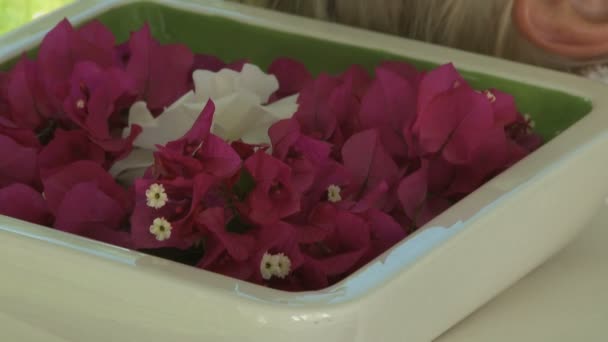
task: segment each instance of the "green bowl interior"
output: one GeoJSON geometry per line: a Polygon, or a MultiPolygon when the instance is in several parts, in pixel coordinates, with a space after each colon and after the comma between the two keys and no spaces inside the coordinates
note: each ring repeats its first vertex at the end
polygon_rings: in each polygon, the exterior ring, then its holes
{"type": "MultiPolygon", "coordinates": [[[[131,32],[138,29],[146,22],[150,25],[153,35],[163,43],[184,43],[196,52],[212,54],[228,61],[246,58],[265,69],[276,57],[286,56],[298,59],[306,64],[309,69],[315,73],[323,72],[336,73],[342,71],[352,64],[359,64],[371,70],[383,60],[406,60],[421,69],[428,69],[436,66],[436,64],[421,60],[412,59],[377,50],[372,50],[268,29],[217,16],[205,15],[183,11],[152,3],[142,2],[120,6],[101,14],[98,18],[112,30],[119,41],[127,40],[131,32]]],[[[528,114],[536,121],[536,130],[548,141],[591,111],[591,103],[586,99],[559,91],[540,87],[480,73],[460,70],[467,80],[477,89],[496,88],[514,95],[520,111],[528,114]]],[[[9,62],[4,65],[4,70],[13,63],[9,62]]]]}

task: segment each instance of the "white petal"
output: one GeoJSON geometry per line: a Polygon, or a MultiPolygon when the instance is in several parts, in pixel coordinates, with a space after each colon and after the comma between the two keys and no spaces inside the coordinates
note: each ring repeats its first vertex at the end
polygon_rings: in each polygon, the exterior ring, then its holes
{"type": "Polygon", "coordinates": [[[144,175],[146,169],[151,166],[154,162],[153,154],[152,150],[136,148],[134,148],[129,155],[125,158],[116,162],[109,170],[110,174],[121,183],[131,185],[135,179],[144,175]]]}
{"type": "Polygon", "coordinates": [[[275,76],[264,73],[258,66],[250,64],[245,64],[239,77],[237,80],[237,85],[236,87],[237,91],[245,91],[252,92],[258,96],[260,100],[259,104],[266,103],[271,95],[279,88],[279,83],[275,76]]]}

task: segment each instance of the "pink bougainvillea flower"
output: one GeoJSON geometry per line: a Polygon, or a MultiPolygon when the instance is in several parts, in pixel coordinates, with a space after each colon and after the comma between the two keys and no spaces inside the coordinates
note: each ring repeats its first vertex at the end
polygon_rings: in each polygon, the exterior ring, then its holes
{"type": "Polygon", "coordinates": [[[140,131],[140,127],[134,127],[127,138],[121,138],[121,132],[124,124],[119,121],[121,111],[129,107],[135,99],[135,85],[133,79],[123,71],[117,68],[103,69],[90,62],[83,62],[76,65],[72,77],[70,93],[66,98],[64,104],[64,110],[72,121],[86,132],[93,141],[106,151],[120,157],[129,152],[132,147],[132,142],[140,131]]]}
{"type": "Polygon", "coordinates": [[[99,185],[94,181],[86,181],[74,185],[65,193],[56,209],[56,216],[54,227],[60,230],[95,239],[105,242],[125,247],[130,247],[129,236],[125,228],[128,221],[129,209],[122,206],[120,200],[112,197],[99,188],[99,185]]]}
{"type": "MultiPolygon", "coordinates": [[[[391,186],[397,182],[399,175],[399,169],[384,147],[380,139],[379,132],[373,129],[363,131],[352,136],[344,145],[342,149],[342,156],[344,165],[352,176],[353,184],[356,188],[355,200],[358,200],[382,182],[386,182],[391,186]]],[[[384,204],[387,199],[385,198],[378,201],[379,206],[384,204]]]]}
{"type": "Polygon", "coordinates": [[[96,163],[105,168],[107,166],[106,155],[103,149],[91,141],[85,131],[79,130],[66,131],[58,128],[54,133],[54,137],[49,144],[43,147],[38,157],[39,163],[40,173],[43,178],[57,170],[74,162],[81,160],[88,160],[96,163]]]}
{"type": "Polygon", "coordinates": [[[438,95],[451,89],[459,87],[466,84],[462,77],[451,63],[448,63],[432,70],[428,72],[421,78],[418,89],[417,110],[419,114],[426,110],[426,106],[438,95]]]}
{"type": "Polygon", "coordinates": [[[417,89],[421,80],[425,75],[421,72],[416,69],[413,65],[404,62],[398,61],[387,61],[380,63],[377,69],[385,70],[396,74],[407,80],[411,86],[417,89]]]}
{"type": "Polygon", "coordinates": [[[53,218],[41,193],[28,186],[23,184],[16,183],[5,187],[0,188],[0,214],[27,221],[33,223],[48,226],[53,224],[53,218]]]}
{"type": "Polygon", "coordinates": [[[328,161],[331,150],[331,144],[311,138],[301,134],[299,123],[294,119],[287,119],[275,123],[269,130],[269,134],[273,149],[273,155],[280,159],[292,168],[293,184],[300,192],[305,192],[312,184],[318,168],[323,165],[328,161]]]}
{"type": "Polygon", "coordinates": [[[241,165],[241,158],[231,146],[218,137],[210,133],[210,129],[214,111],[214,102],[209,101],[189,131],[180,139],[167,143],[165,147],[160,147],[155,154],[155,167],[157,172],[164,177],[175,177],[179,176],[190,177],[200,172],[206,172],[215,176],[223,178],[234,175],[241,165]]]}
{"type": "Polygon", "coordinates": [[[8,109],[9,118],[18,126],[22,128],[27,128],[38,131],[43,129],[49,119],[60,111],[52,106],[48,97],[41,79],[41,74],[37,63],[30,60],[24,55],[10,72],[8,78],[6,87],[7,101],[10,109],[8,109]]]}
{"type": "Polygon", "coordinates": [[[380,137],[388,153],[397,158],[405,158],[408,154],[408,147],[411,143],[411,137],[402,135],[405,127],[409,128],[415,120],[416,111],[416,92],[408,80],[393,72],[379,67],[376,71],[376,78],[363,98],[359,115],[362,127],[366,129],[375,128],[379,131],[380,137]]]}
{"type": "Polygon", "coordinates": [[[46,35],[41,44],[37,60],[39,70],[44,80],[45,86],[54,108],[62,108],[64,100],[69,91],[69,81],[74,67],[78,62],[88,61],[97,65],[103,69],[115,65],[116,61],[114,51],[115,40],[113,34],[103,25],[98,21],[92,21],[76,31],[67,20],[63,20],[46,35]]]}
{"type": "Polygon", "coordinates": [[[362,67],[358,65],[353,65],[339,77],[340,83],[332,92],[328,102],[330,113],[336,117],[338,127],[331,140],[336,147],[335,152],[339,151],[345,141],[353,134],[361,129],[361,124],[356,115],[359,111],[362,99],[371,82],[371,78],[368,72],[362,67]]]}
{"type": "Polygon", "coordinates": [[[150,248],[173,247],[186,249],[199,242],[205,232],[204,227],[197,222],[199,213],[205,209],[205,198],[210,190],[216,183],[216,178],[205,174],[199,174],[193,180],[178,178],[169,180],[139,179],[135,182],[135,208],[131,217],[131,233],[135,248],[150,248]],[[160,221],[165,222],[162,232],[153,232],[153,226],[160,221]]]}
{"type": "Polygon", "coordinates": [[[295,213],[300,209],[300,194],[293,188],[291,169],[285,164],[279,160],[261,151],[259,151],[245,161],[244,165],[254,179],[256,186],[247,198],[247,203],[249,207],[248,217],[257,224],[266,224],[271,223],[295,213]]]}
{"type": "Polygon", "coordinates": [[[129,214],[132,208],[132,203],[129,194],[113,180],[111,176],[97,163],[90,161],[77,161],[43,179],[44,193],[50,210],[55,216],[54,228],[88,237],[104,238],[104,242],[128,246],[128,240],[125,229],[129,214]]]}
{"type": "MultiPolygon", "coordinates": [[[[40,182],[38,176],[38,153],[40,148],[38,140],[31,130],[5,126],[0,124],[0,188],[13,183],[23,183],[39,189],[40,182]]],[[[6,124],[12,124],[7,121],[6,124]]]]}
{"type": "Polygon", "coordinates": [[[151,37],[150,27],[146,24],[143,28],[132,34],[129,45],[131,53],[126,70],[135,80],[139,100],[146,101],[147,105],[151,112],[158,114],[166,107],[173,103],[190,89],[191,83],[191,73],[194,60],[193,53],[184,45],[179,44],[167,45],[162,45],[151,37]]]}
{"type": "Polygon", "coordinates": [[[271,97],[269,102],[273,102],[292,95],[299,93],[309,81],[312,81],[313,77],[307,69],[305,65],[298,61],[293,59],[284,57],[282,58],[275,59],[268,69],[268,72],[277,77],[279,84],[279,88],[271,97]]]}
{"type": "MultiPolygon", "coordinates": [[[[87,160],[77,161],[64,167],[56,172],[43,179],[44,192],[51,211],[56,214],[66,194],[75,186],[82,183],[94,183],[98,189],[116,202],[119,207],[126,211],[130,210],[132,206],[130,197],[126,191],[116,183],[109,173],[105,170],[97,163],[87,160]]],[[[72,212],[73,215],[78,215],[78,212],[72,212]]]]}
{"type": "Polygon", "coordinates": [[[299,108],[293,117],[300,123],[303,133],[312,137],[324,140],[330,138],[334,132],[338,124],[336,115],[329,110],[329,98],[332,92],[340,83],[338,79],[325,74],[320,74],[314,81],[309,83],[302,90],[298,98],[299,108]]]}
{"type": "Polygon", "coordinates": [[[400,182],[397,191],[399,200],[404,211],[410,220],[415,222],[420,211],[427,197],[428,187],[428,175],[429,163],[423,162],[420,168],[403,178],[400,182]]]}
{"type": "Polygon", "coordinates": [[[420,112],[415,125],[417,129],[414,132],[423,153],[432,153],[441,152],[444,158],[451,163],[458,164],[465,164],[470,161],[474,152],[484,139],[482,132],[492,129],[494,122],[492,109],[485,96],[474,91],[469,86],[464,85],[449,90],[437,96],[428,103],[424,110],[420,112]]]}
{"type": "Polygon", "coordinates": [[[242,262],[248,259],[253,252],[256,241],[252,236],[233,232],[227,231],[226,227],[227,221],[230,217],[228,212],[224,208],[218,207],[207,209],[201,212],[196,219],[198,223],[202,224],[206,229],[214,238],[209,240],[212,244],[206,244],[206,248],[214,251],[203,257],[199,266],[203,268],[210,268],[218,259],[223,251],[233,260],[237,262],[242,262]]]}
{"type": "Polygon", "coordinates": [[[317,260],[319,269],[329,278],[338,277],[352,270],[368,252],[371,245],[371,237],[370,226],[365,220],[354,214],[344,211],[338,211],[333,218],[334,225],[332,233],[322,242],[314,245],[307,249],[308,254],[312,256],[317,260]]]}
{"type": "Polygon", "coordinates": [[[371,242],[371,246],[369,252],[362,259],[359,263],[361,266],[384,252],[406,237],[409,232],[401,226],[392,216],[382,211],[374,209],[372,209],[360,215],[370,226],[371,242]]]}

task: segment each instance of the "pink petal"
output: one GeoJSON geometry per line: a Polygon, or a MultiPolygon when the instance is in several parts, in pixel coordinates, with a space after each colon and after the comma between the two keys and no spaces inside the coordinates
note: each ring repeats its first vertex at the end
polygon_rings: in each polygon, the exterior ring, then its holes
{"type": "Polygon", "coordinates": [[[129,196],[122,187],[118,185],[109,173],[98,164],[92,161],[77,161],[46,177],[43,181],[45,196],[52,212],[57,213],[62,202],[67,193],[75,186],[81,183],[95,183],[98,189],[118,203],[120,207],[129,209],[132,205],[129,196]]]}
{"type": "Polygon", "coordinates": [[[142,29],[132,34],[130,41],[131,56],[126,71],[135,78],[140,99],[145,100],[149,109],[153,112],[159,112],[171,104],[190,89],[191,72],[194,60],[193,54],[186,46],[177,44],[161,46],[151,35],[149,26],[145,25],[142,29]]]}
{"type": "Polygon", "coordinates": [[[392,155],[398,157],[406,157],[408,153],[408,146],[403,134],[404,127],[409,127],[413,122],[416,114],[415,110],[416,102],[415,91],[408,81],[400,76],[390,71],[379,68],[376,71],[376,79],[370,87],[362,101],[359,117],[363,128],[375,128],[379,130],[381,139],[388,152],[392,155]]]}
{"type": "Polygon", "coordinates": [[[41,176],[45,177],[59,168],[80,160],[89,160],[103,166],[106,160],[105,153],[102,148],[90,141],[85,132],[81,130],[66,131],[61,129],[56,129],[53,140],[43,148],[38,157],[41,176]]]}
{"type": "Polygon", "coordinates": [[[371,129],[353,135],[344,145],[342,152],[342,157],[346,168],[353,177],[353,182],[361,189],[357,192],[363,195],[384,180],[391,185],[395,181],[399,171],[397,166],[385,149],[380,140],[378,130],[371,129]]]}
{"type": "Polygon", "coordinates": [[[272,62],[268,69],[268,73],[276,76],[279,83],[279,88],[271,97],[271,102],[287,97],[300,92],[307,83],[312,80],[312,76],[305,65],[296,60],[288,58],[278,58],[272,62]]]}
{"type": "Polygon", "coordinates": [[[15,183],[22,183],[34,186],[39,185],[37,156],[39,148],[23,146],[18,143],[10,137],[5,135],[0,135],[0,188],[15,183]]]}
{"type": "Polygon", "coordinates": [[[39,192],[24,184],[15,183],[0,189],[0,214],[27,221],[33,223],[47,226],[51,224],[53,219],[45,201],[39,192]]]}
{"type": "Polygon", "coordinates": [[[224,247],[230,255],[233,258],[237,261],[243,261],[247,259],[252,251],[255,243],[254,239],[251,236],[234,233],[226,231],[225,226],[225,213],[223,208],[210,208],[201,213],[198,217],[199,222],[205,225],[210,231],[214,233],[218,240],[224,247]]]}
{"type": "Polygon", "coordinates": [[[403,178],[399,184],[397,192],[401,204],[406,214],[411,220],[415,220],[418,213],[423,203],[427,199],[428,167],[425,163],[418,170],[403,178]]]}

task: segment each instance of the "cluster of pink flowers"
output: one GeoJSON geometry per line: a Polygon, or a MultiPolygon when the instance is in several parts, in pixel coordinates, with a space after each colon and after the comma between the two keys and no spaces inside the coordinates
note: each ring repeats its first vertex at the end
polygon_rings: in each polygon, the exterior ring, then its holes
{"type": "Polygon", "coordinates": [[[239,70],[243,62],[227,65],[213,56],[195,55],[182,45],[161,45],[152,38],[147,27],[133,34],[127,43],[116,46],[113,35],[96,21],[76,31],[65,20],[46,36],[36,60],[22,59],[9,73],[0,75],[0,213],[99,240],[161,256],[240,279],[275,288],[296,291],[320,289],[343,279],[490,179],[537,148],[543,142],[531,129],[531,122],[519,113],[511,96],[496,90],[474,91],[450,64],[423,73],[402,62],[385,62],[376,68],[373,76],[357,65],[336,76],[323,74],[313,77],[299,61],[278,58],[268,69],[279,81],[279,89],[270,97],[271,102],[299,93],[298,108],[293,117],[275,123],[269,128],[270,145],[253,145],[240,141],[226,141],[211,133],[215,105],[210,100],[188,133],[154,151],[154,164],[130,187],[119,185],[106,170],[129,153],[139,130],[133,126],[128,137],[121,136],[126,124],[125,112],[135,101],[144,100],[155,116],[194,86],[190,77],[194,69],[218,70],[224,68],[239,70]]]}

